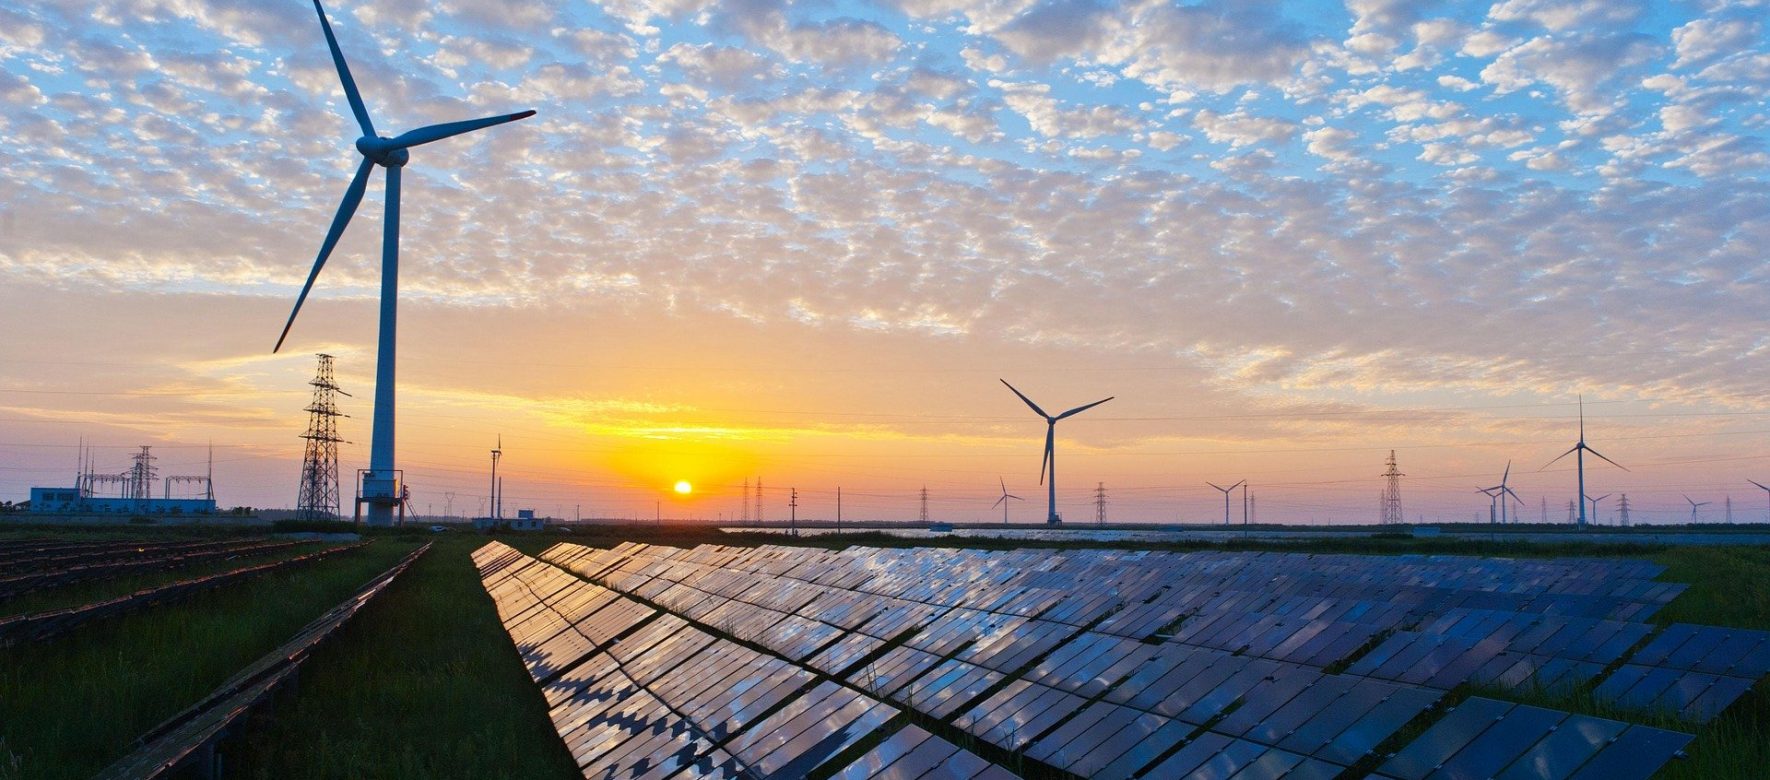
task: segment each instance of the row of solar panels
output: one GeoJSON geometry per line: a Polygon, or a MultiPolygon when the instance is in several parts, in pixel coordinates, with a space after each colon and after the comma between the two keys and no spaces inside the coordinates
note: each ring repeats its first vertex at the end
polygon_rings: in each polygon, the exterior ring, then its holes
{"type": "MultiPolygon", "coordinates": [[[[1053,554],[929,550],[929,559],[905,558],[903,551],[857,548],[837,553],[790,548],[732,548],[705,546],[694,550],[615,548],[629,556],[626,566],[605,572],[617,587],[655,598],[668,584],[695,573],[699,588],[791,613],[830,584],[908,602],[956,605],[1075,624],[1133,639],[1159,638],[1325,668],[1352,663],[1351,673],[1445,689],[1470,681],[1512,690],[1561,691],[1599,683],[1593,695],[1620,707],[1670,713],[1700,723],[1714,718],[1770,670],[1770,632],[1679,625],[1655,636],[1653,645],[1678,641],[1677,657],[1645,648],[1612,675],[1604,675],[1655,629],[1650,624],[1556,612],[1502,610],[1467,606],[1485,602],[1481,592],[1452,589],[1447,582],[1492,583],[1508,571],[1562,593],[1606,591],[1602,600],[1585,599],[1586,611],[1643,615],[1683,590],[1678,584],[1634,580],[1661,571],[1657,565],[1626,561],[1520,561],[1441,557],[1311,556],[1275,553],[1202,553],[1179,556],[1180,562],[1197,562],[1201,571],[1175,574],[1175,554],[1105,551],[1053,554]],[[1409,576],[1411,584],[1387,588],[1383,601],[1284,592],[1283,583],[1309,582],[1311,566],[1342,573],[1351,570],[1348,557],[1365,561],[1370,569],[1409,576]],[[1170,576],[1177,584],[1142,589],[1151,572],[1170,576]],[[912,570],[912,577],[890,569],[898,563],[912,570]],[[1026,564],[1032,576],[1002,563],[1026,564]],[[962,588],[934,586],[930,582],[958,582],[962,588]],[[1269,581],[1252,578],[1248,572],[1268,572],[1269,581]],[[1056,576],[1074,570],[1073,580],[1056,576]]],[[[1566,603],[1549,599],[1531,606],[1565,607],[1566,603]]]]}
{"type": "Polygon", "coordinates": [[[483,581],[531,676],[542,686],[555,727],[587,778],[756,777],[802,777],[815,772],[849,778],[939,777],[996,780],[1015,776],[937,737],[905,725],[899,709],[776,657],[727,640],[495,543],[474,553],[483,581]],[[880,743],[864,753],[856,744],[867,738],[880,743]]]}
{"type": "MultiPolygon", "coordinates": [[[[759,571],[780,568],[771,549],[697,548],[694,552],[626,544],[610,552],[560,544],[542,556],[588,577],[847,681],[885,700],[947,722],[1008,752],[1089,777],[1174,776],[1333,777],[1352,766],[1374,764],[1373,751],[1415,719],[1428,718],[1442,691],[1347,675],[1333,675],[1299,664],[1170,642],[1153,644],[1094,631],[1073,624],[967,607],[941,607],[873,593],[823,586],[759,571]],[[1201,759],[1202,745],[1223,744],[1201,759]]],[[[1590,747],[1579,762],[1627,756],[1630,773],[1586,776],[1647,777],[1672,756],[1642,749],[1643,744],[1682,746],[1689,736],[1615,723],[1617,740],[1590,747]]],[[[1032,602],[1063,615],[1064,598],[983,590],[973,603],[1011,610],[1032,602]]],[[[1483,755],[1506,758],[1501,769],[1539,752],[1540,736],[1510,744],[1480,747],[1483,755]]],[[[824,576],[858,587],[874,580],[824,576]]]]}

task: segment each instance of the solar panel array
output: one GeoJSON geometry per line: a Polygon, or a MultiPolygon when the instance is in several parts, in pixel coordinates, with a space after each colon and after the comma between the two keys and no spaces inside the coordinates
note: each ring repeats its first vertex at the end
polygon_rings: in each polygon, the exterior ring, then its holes
{"type": "MultiPolygon", "coordinates": [[[[1467,714],[1489,700],[1472,699],[1447,713],[1445,694],[1463,681],[1505,688],[1605,686],[1634,667],[1652,670],[1621,691],[1671,704],[1692,721],[1718,714],[1765,671],[1765,633],[1675,626],[1662,632],[1642,621],[1684,589],[1652,580],[1662,569],[1650,563],[1585,559],[1517,561],[1436,556],[1387,557],[1274,553],[906,549],[701,546],[690,550],[627,543],[610,550],[556,544],[541,559],[575,573],[527,561],[523,576],[550,582],[562,576],[608,595],[547,598],[601,601],[611,598],[663,614],[636,618],[667,626],[697,663],[724,663],[730,678],[800,696],[829,685],[857,698],[825,709],[877,713],[889,733],[841,772],[844,777],[872,768],[898,778],[924,762],[983,762],[954,743],[1025,769],[1099,777],[1335,777],[1353,769],[1393,776],[1535,776],[1532,766],[1622,778],[1650,776],[1688,742],[1689,735],[1513,704],[1484,721],[1467,714]],[[708,652],[719,641],[770,658],[771,666],[732,650],[708,652]],[[919,715],[910,727],[896,713],[919,715]]],[[[559,637],[578,622],[560,610],[559,620],[506,622],[526,656],[557,665],[559,637]]],[[[705,756],[762,726],[714,719],[684,691],[668,703],[712,739],[705,756]]],[[[622,642],[586,639],[635,685],[649,691],[682,672],[654,677],[622,666],[622,642]]],[[[752,745],[733,764],[763,777],[781,769],[785,756],[765,762],[752,745]]],[[[492,570],[486,582],[495,599],[514,599],[508,580],[492,570]]],[[[538,673],[557,715],[567,693],[538,673]]],[[[843,761],[865,746],[849,740],[843,761]]]]}
{"type": "Polygon", "coordinates": [[[980,757],[925,734],[901,754],[888,752],[905,747],[905,740],[892,741],[908,722],[901,711],[853,687],[773,654],[718,636],[679,616],[663,612],[494,542],[474,553],[482,580],[531,677],[540,685],[555,727],[587,778],[803,777],[814,772],[860,778],[929,776],[986,780],[1015,777],[980,757]],[[889,737],[861,756],[863,739],[889,737]],[[899,765],[921,767],[915,774],[902,774],[899,765]]]}

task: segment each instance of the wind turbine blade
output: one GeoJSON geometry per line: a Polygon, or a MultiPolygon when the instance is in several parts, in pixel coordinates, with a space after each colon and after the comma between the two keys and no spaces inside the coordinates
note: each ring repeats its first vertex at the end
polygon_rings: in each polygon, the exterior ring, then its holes
{"type": "Polygon", "coordinates": [[[1042,417],[1050,419],[1050,416],[1035,403],[1003,379],[998,379],[1033,410],[1042,417]]]}
{"type": "Polygon", "coordinates": [[[1754,480],[1747,480],[1756,486],[1757,486],[1770,492],[1770,486],[1763,485],[1762,483],[1758,483],[1754,480]]]}
{"type": "Polygon", "coordinates": [[[1001,486],[1003,493],[1006,494],[1005,479],[999,476],[999,482],[1001,486]]]}
{"type": "Polygon", "coordinates": [[[1580,449],[1581,445],[1577,444],[1576,445],[1538,469],[1539,472],[1556,462],[1580,449]]]}
{"type": "Polygon", "coordinates": [[[992,509],[1000,505],[1006,501],[1008,497],[1005,495],[998,499],[999,500],[992,505],[992,509]]]}
{"type": "Polygon", "coordinates": [[[1061,420],[1114,399],[1109,397],[1080,407],[1071,409],[1058,415],[1056,419],[1061,420]]]}
{"type": "Polygon", "coordinates": [[[283,330],[273,349],[273,354],[279,351],[286,338],[299,311],[310,292],[319,274],[363,198],[369,173],[374,164],[365,156],[347,190],[304,286],[301,291],[283,330]]]}
{"type": "Polygon", "coordinates": [[[1014,495],[1008,494],[1010,495],[1005,495],[1005,499],[1022,500],[1026,500],[1021,497],[1014,495]]]}
{"type": "Polygon", "coordinates": [[[1054,425],[1048,425],[1048,429],[1043,458],[1041,462],[1041,471],[1039,484],[1043,485],[1045,478],[1047,465],[1052,462],[1054,455],[1054,425]]]}
{"type": "Polygon", "coordinates": [[[348,101],[364,136],[371,138],[376,137],[376,132],[328,20],[319,0],[314,0],[314,6],[319,17],[335,65],[340,77],[348,101]]]}
{"type": "Polygon", "coordinates": [[[409,131],[391,139],[391,145],[395,148],[406,148],[431,142],[496,125],[519,120],[535,115],[535,110],[527,110],[518,113],[433,125],[409,131]]]}
{"type": "Polygon", "coordinates": [[[1681,496],[1685,498],[1685,500],[1693,506],[1697,504],[1686,495],[1681,494],[1681,496]]]}
{"type": "Polygon", "coordinates": [[[1207,481],[1207,484],[1216,489],[1220,491],[1226,492],[1228,490],[1211,482],[1207,481]]]}
{"type": "Polygon", "coordinates": [[[1603,460],[1625,471],[1629,471],[1629,470],[1590,447],[1586,446],[1586,451],[1603,460]]]}
{"type": "Polygon", "coordinates": [[[1517,502],[1521,504],[1524,503],[1520,497],[1513,490],[1508,487],[1504,487],[1503,492],[1509,495],[1517,502]]]}
{"type": "Polygon", "coordinates": [[[1509,478],[1509,472],[1512,461],[1509,459],[1503,474],[1501,485],[1506,485],[1509,478]]]}

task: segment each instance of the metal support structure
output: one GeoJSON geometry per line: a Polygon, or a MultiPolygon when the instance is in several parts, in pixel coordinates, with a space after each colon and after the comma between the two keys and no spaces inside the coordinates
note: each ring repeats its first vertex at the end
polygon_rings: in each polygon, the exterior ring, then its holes
{"type": "Polygon", "coordinates": [[[1382,500],[1380,525],[1399,525],[1404,523],[1404,516],[1401,504],[1400,491],[1400,478],[1406,474],[1399,472],[1395,451],[1392,449],[1386,462],[1387,469],[1382,475],[1386,481],[1382,500]]]}
{"type": "Polygon", "coordinates": [[[797,497],[796,486],[790,489],[790,500],[789,504],[790,510],[790,523],[789,527],[791,536],[798,536],[796,521],[797,497]]]}
{"type": "Polygon", "coordinates": [[[309,383],[313,388],[313,396],[305,410],[310,414],[307,431],[300,436],[306,441],[296,509],[297,517],[307,520],[334,520],[339,518],[341,500],[338,445],[345,442],[338,433],[338,418],[348,416],[339,412],[336,397],[340,395],[350,397],[335,382],[333,374],[333,355],[317,354],[318,362],[315,376],[309,383]]]}
{"type": "Polygon", "coordinates": [[[926,524],[930,521],[928,507],[928,489],[924,486],[920,491],[920,506],[919,519],[921,523],[926,524]]]}
{"type": "Polygon", "coordinates": [[[1106,519],[1106,511],[1107,497],[1103,482],[1098,482],[1095,494],[1096,522],[1097,526],[1103,526],[1106,519]]]}

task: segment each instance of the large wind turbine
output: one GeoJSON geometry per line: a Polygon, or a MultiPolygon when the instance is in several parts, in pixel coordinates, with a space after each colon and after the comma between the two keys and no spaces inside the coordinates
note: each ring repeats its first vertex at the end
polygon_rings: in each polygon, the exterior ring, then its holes
{"type": "Polygon", "coordinates": [[[1002,493],[1000,498],[992,507],[997,506],[1001,506],[1004,513],[1004,525],[1008,525],[1008,507],[1007,503],[1010,499],[1015,500],[1024,500],[1021,497],[1009,494],[1005,486],[1005,479],[1000,478],[1002,493]]]}
{"type": "Polygon", "coordinates": [[[1541,468],[1545,469],[1568,454],[1576,454],[1578,494],[1582,499],[1579,503],[1578,527],[1583,530],[1587,522],[1586,505],[1583,499],[1586,494],[1584,487],[1583,456],[1587,452],[1625,471],[1629,470],[1587,445],[1584,439],[1583,412],[1583,394],[1579,399],[1579,438],[1574,446],[1541,468]]]}
{"type": "Polygon", "coordinates": [[[1230,524],[1230,494],[1237,488],[1246,483],[1245,479],[1227,487],[1223,487],[1207,481],[1207,484],[1220,491],[1224,494],[1224,523],[1226,527],[1230,524]]]}
{"type": "Polygon", "coordinates": [[[1698,521],[1698,511],[1699,507],[1708,505],[1713,502],[1706,501],[1702,502],[1696,502],[1687,496],[1683,496],[1691,507],[1691,523],[1695,525],[1698,521]]]}
{"type": "Polygon", "coordinates": [[[273,351],[279,351],[316,279],[363,198],[371,168],[378,165],[386,169],[386,188],[376,381],[370,467],[361,484],[362,499],[370,504],[368,518],[371,525],[391,525],[393,509],[405,494],[394,465],[395,395],[399,223],[401,170],[409,159],[408,148],[535,115],[533,110],[478,119],[427,126],[390,138],[378,135],[319,1],[313,2],[345,94],[362,134],[354,143],[362,159],[328,231],[313,266],[273,351]]]}
{"type": "Polygon", "coordinates": [[[1114,399],[1110,397],[1069,410],[1055,416],[1050,415],[1026,396],[1002,378],[1001,382],[1048,423],[1047,435],[1041,465],[1041,482],[1048,486],[1048,524],[1061,524],[1061,519],[1057,512],[1055,503],[1054,448],[1054,427],[1057,422],[1114,399]],[[1045,479],[1049,471],[1049,480],[1045,479]]]}

